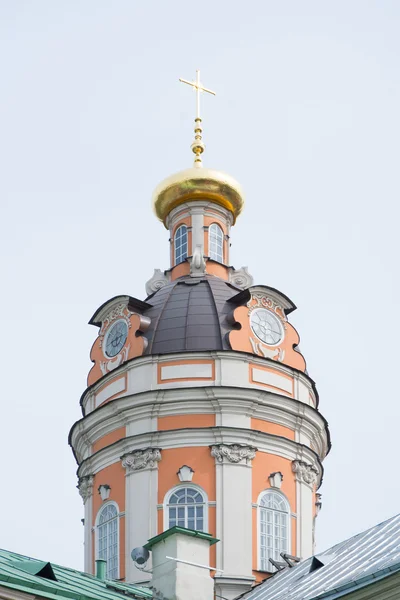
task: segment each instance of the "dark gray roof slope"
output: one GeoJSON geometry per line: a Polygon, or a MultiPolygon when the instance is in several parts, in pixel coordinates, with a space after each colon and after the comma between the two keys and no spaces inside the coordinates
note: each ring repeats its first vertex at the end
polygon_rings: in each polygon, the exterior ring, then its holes
{"type": "Polygon", "coordinates": [[[240,597],[247,600],[309,600],[337,598],[394,573],[400,571],[400,514],[390,519],[337,545],[322,553],[303,561],[292,568],[287,567],[246,594],[240,597]],[[310,573],[311,564],[315,569],[310,573]]]}
{"type": "Polygon", "coordinates": [[[226,321],[226,316],[233,312],[235,306],[226,302],[241,291],[227,282],[215,276],[206,276],[202,278],[185,278],[179,279],[165,286],[146,300],[153,306],[144,313],[151,319],[151,324],[145,335],[149,342],[145,354],[160,354],[184,351],[220,350],[231,349],[225,336],[234,326],[226,321]]]}

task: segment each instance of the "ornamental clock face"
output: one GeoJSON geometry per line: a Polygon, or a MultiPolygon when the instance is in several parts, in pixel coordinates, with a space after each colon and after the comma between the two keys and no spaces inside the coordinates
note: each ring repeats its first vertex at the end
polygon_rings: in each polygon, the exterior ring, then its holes
{"type": "Polygon", "coordinates": [[[260,308],[252,311],[250,318],[250,326],[255,335],[263,342],[268,345],[276,345],[284,338],[284,331],[280,319],[267,309],[260,308]]]}
{"type": "Polygon", "coordinates": [[[128,326],[125,320],[121,319],[113,324],[108,331],[104,339],[103,346],[105,355],[110,358],[115,357],[122,349],[127,339],[128,333],[128,326]]]}

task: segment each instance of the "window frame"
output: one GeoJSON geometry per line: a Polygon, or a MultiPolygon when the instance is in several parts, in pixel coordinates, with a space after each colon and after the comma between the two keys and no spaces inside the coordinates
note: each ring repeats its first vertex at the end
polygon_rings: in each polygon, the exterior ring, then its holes
{"type": "MultiPolygon", "coordinates": [[[[117,525],[117,576],[111,580],[118,580],[120,577],[120,514],[119,507],[117,503],[113,501],[108,501],[103,504],[99,509],[96,516],[95,525],[95,560],[99,559],[99,531],[100,525],[99,523],[102,512],[109,506],[114,506],[117,512],[115,517],[108,522],[110,522],[115,518],[117,525]]],[[[106,575],[106,579],[109,579],[108,574],[108,558],[107,560],[106,575]]]]}
{"type": "MultiPolygon", "coordinates": [[[[188,255],[188,228],[186,224],[182,223],[176,227],[173,238],[174,242],[174,266],[176,266],[182,263],[187,259],[188,255]],[[178,232],[182,229],[186,230],[185,231],[186,239],[186,254],[184,255],[180,252],[179,257],[180,255],[180,259],[178,263],[177,260],[177,236],[178,232]]],[[[183,244],[178,248],[180,249],[183,244]]]]}
{"type": "MultiPolygon", "coordinates": [[[[214,222],[209,226],[208,231],[208,254],[210,259],[222,264],[226,264],[224,262],[224,247],[225,237],[224,232],[221,226],[216,222],[214,222]],[[212,229],[213,227],[217,228],[221,233],[221,260],[219,260],[219,257],[217,258],[211,254],[211,241],[212,229]]],[[[218,241],[218,236],[216,236],[216,240],[218,241]]]]}
{"type": "MultiPolygon", "coordinates": [[[[261,505],[261,501],[264,496],[274,494],[280,498],[286,504],[287,526],[287,547],[286,552],[291,554],[291,509],[290,504],[286,496],[281,491],[271,488],[267,488],[260,493],[257,500],[257,570],[263,572],[273,573],[277,571],[269,561],[270,556],[267,559],[266,569],[262,568],[261,563],[261,510],[269,510],[273,513],[277,512],[281,514],[284,512],[276,509],[268,509],[261,505]]],[[[283,551],[281,548],[279,553],[283,551]]],[[[273,539],[274,541],[274,534],[273,539]]]]}
{"type": "MultiPolygon", "coordinates": [[[[209,503],[207,494],[203,488],[197,485],[190,482],[182,482],[182,484],[175,486],[169,490],[166,494],[164,498],[163,507],[164,518],[163,519],[163,530],[165,531],[170,528],[169,521],[169,503],[171,496],[179,490],[186,488],[195,490],[203,496],[203,502],[202,506],[204,507],[203,514],[203,532],[208,533],[208,519],[209,503]]],[[[185,521],[187,521],[187,511],[185,511],[185,521]]],[[[191,505],[184,504],[185,508],[186,507],[191,505]]]]}

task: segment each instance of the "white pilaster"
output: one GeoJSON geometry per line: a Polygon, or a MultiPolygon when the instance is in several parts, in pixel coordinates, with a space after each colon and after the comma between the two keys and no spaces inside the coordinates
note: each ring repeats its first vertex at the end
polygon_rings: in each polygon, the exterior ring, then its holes
{"type": "Polygon", "coordinates": [[[318,473],[317,469],[311,465],[301,460],[294,460],[292,463],[292,469],[296,477],[296,503],[297,525],[297,534],[296,555],[303,559],[307,558],[313,554],[313,489],[317,481],[318,473]]]}
{"type": "Polygon", "coordinates": [[[204,207],[195,207],[190,210],[191,215],[192,231],[192,243],[191,254],[194,255],[196,248],[200,250],[202,256],[204,256],[204,207]]]}
{"type": "Polygon", "coordinates": [[[84,503],[84,570],[88,573],[92,573],[93,567],[93,561],[92,550],[93,546],[92,539],[93,497],[93,485],[94,477],[90,475],[79,478],[78,486],[77,486],[84,503]]]}
{"type": "MultiPolygon", "coordinates": [[[[125,455],[122,459],[122,464],[126,471],[125,542],[125,563],[126,581],[130,583],[150,580],[150,574],[137,569],[131,558],[131,552],[134,548],[145,545],[148,540],[157,534],[157,504],[158,482],[158,463],[161,459],[160,448],[146,448],[125,455]]],[[[146,570],[151,568],[151,558],[146,565],[146,570]]]]}
{"type": "Polygon", "coordinates": [[[255,455],[256,447],[233,444],[219,444],[211,447],[211,454],[215,457],[216,465],[216,504],[217,508],[216,521],[217,538],[221,540],[217,546],[217,571],[215,579],[216,592],[229,600],[250,589],[254,579],[252,575],[252,479],[251,462],[255,455]]]}

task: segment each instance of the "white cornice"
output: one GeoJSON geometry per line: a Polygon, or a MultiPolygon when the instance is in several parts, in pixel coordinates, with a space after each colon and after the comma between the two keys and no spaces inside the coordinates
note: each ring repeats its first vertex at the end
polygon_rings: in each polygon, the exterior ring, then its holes
{"type": "Polygon", "coordinates": [[[162,450],[180,448],[186,448],[204,446],[212,446],[218,444],[235,444],[255,447],[261,452],[277,455],[292,461],[296,460],[312,465],[317,474],[318,483],[322,475],[322,467],[317,455],[309,448],[286,438],[248,429],[224,427],[196,428],[151,432],[125,438],[105,448],[83,461],[78,470],[79,477],[94,474],[111,465],[121,460],[122,456],[148,448],[160,448],[162,457],[162,450]]]}
{"type": "Polygon", "coordinates": [[[79,462],[90,455],[92,444],[105,435],[121,427],[137,424],[138,428],[153,418],[186,414],[223,414],[242,415],[278,424],[298,432],[302,431],[313,443],[318,454],[323,459],[328,451],[328,442],[325,422],[317,411],[311,407],[288,397],[257,389],[219,386],[221,387],[183,388],[153,391],[122,397],[104,405],[77,423],[73,431],[71,442],[74,448],[79,462]]]}

